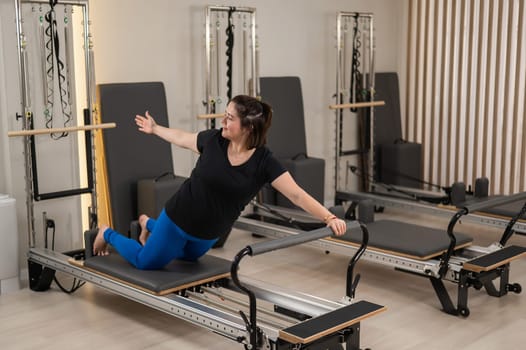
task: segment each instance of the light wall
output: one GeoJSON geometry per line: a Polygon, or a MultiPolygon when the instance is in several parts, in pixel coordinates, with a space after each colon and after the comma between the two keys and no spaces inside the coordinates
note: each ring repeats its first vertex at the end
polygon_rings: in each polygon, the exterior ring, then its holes
{"type": "MultiPolygon", "coordinates": [[[[260,76],[294,75],[301,77],[305,110],[308,154],[326,159],[326,204],[332,204],[333,184],[334,114],[326,107],[334,102],[336,66],[335,27],[336,16],[339,11],[373,12],[374,16],[376,43],[376,71],[399,71],[403,87],[403,69],[405,42],[406,0],[330,0],[324,1],[304,0],[233,1],[223,5],[248,6],[257,8],[258,38],[260,53],[260,76]]],[[[204,112],[204,33],[205,7],[215,3],[199,0],[152,0],[148,1],[130,0],[90,0],[89,5],[95,57],[95,75],[97,83],[107,83],[145,81],[163,81],[166,87],[170,125],[191,130],[202,130],[205,126],[197,122],[195,116],[204,112]]],[[[18,130],[22,126],[14,118],[15,113],[20,112],[20,100],[14,12],[14,0],[0,0],[0,148],[0,193],[7,193],[16,198],[20,241],[20,267],[24,269],[27,246],[27,229],[22,142],[6,138],[6,130],[18,130]]],[[[80,219],[77,210],[71,213],[73,205],[67,201],[54,200],[39,203],[36,215],[37,235],[41,232],[41,211],[50,211],[65,222],[61,230],[67,232],[67,237],[57,237],[60,249],[78,248],[81,237],[80,219]]],[[[179,175],[188,175],[195,161],[191,153],[174,149],[174,168],[179,175]]]]}
{"type": "MultiPolygon", "coordinates": [[[[260,54],[260,76],[292,75],[301,77],[304,99],[308,154],[326,159],[326,200],[330,201],[333,196],[332,183],[332,158],[334,154],[334,113],[329,111],[327,106],[334,102],[336,67],[336,16],[339,11],[370,12],[374,14],[376,42],[376,71],[400,71],[402,50],[405,0],[318,1],[290,0],[271,0],[267,1],[239,1],[225,4],[257,8],[257,29],[260,54]]],[[[93,0],[91,4],[97,83],[105,83],[162,80],[166,87],[170,125],[191,130],[203,128],[194,117],[205,112],[202,102],[205,98],[205,68],[204,54],[205,7],[212,3],[203,0],[187,1],[158,0],[148,2],[133,0],[93,0]]],[[[188,176],[195,160],[190,152],[174,149],[174,164],[176,172],[188,176]]]]}

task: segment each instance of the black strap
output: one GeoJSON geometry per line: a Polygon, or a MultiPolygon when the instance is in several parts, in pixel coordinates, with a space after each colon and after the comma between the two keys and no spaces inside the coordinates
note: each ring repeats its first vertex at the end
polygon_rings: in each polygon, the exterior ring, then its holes
{"type": "MultiPolygon", "coordinates": [[[[57,66],[58,81],[61,105],[61,110],[64,117],[64,126],[67,126],[71,119],[71,114],[68,110],[69,102],[69,90],[67,87],[68,82],[64,74],[65,65],[60,58],[60,41],[57,30],[57,24],[54,7],[58,2],[58,0],[49,0],[50,10],[45,15],[45,19],[48,25],[44,33],[51,39],[45,44],[49,52],[46,58],[47,61],[50,66],[47,71],[48,78],[51,78],[50,85],[48,81],[47,108],[47,116],[46,127],[51,128],[53,127],[53,119],[54,91],[53,87],[54,67],[54,59],[56,60],[57,66]]],[[[54,133],[50,134],[53,139],[59,139],[68,135],[67,131],[59,134],[54,133]]]]}
{"type": "Polygon", "coordinates": [[[232,100],[232,76],[233,58],[234,36],[234,26],[232,18],[232,14],[236,11],[236,7],[230,7],[228,13],[228,25],[226,29],[227,40],[226,41],[227,50],[226,51],[227,58],[226,62],[227,64],[227,72],[226,70],[227,78],[227,96],[228,100],[232,100]]]}
{"type": "MultiPolygon", "coordinates": [[[[353,37],[352,60],[351,74],[350,87],[350,91],[349,102],[352,103],[359,100],[359,94],[357,93],[361,88],[361,73],[359,69],[360,65],[360,49],[361,45],[360,36],[359,25],[358,21],[360,15],[356,14],[353,29],[353,37]]],[[[351,108],[351,112],[355,112],[359,109],[355,108],[351,108]]]]}

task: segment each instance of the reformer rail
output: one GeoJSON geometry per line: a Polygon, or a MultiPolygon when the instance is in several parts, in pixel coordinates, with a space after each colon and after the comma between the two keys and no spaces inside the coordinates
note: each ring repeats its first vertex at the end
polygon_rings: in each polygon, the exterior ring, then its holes
{"type": "MultiPolygon", "coordinates": [[[[454,214],[455,210],[450,208],[437,206],[413,201],[395,198],[367,192],[348,192],[338,191],[336,194],[336,198],[340,201],[349,201],[372,200],[377,206],[384,207],[390,207],[398,209],[408,210],[425,214],[428,214],[440,217],[449,218],[454,214]]],[[[470,211],[468,215],[463,216],[462,221],[468,222],[500,228],[505,228],[507,225],[509,220],[502,218],[492,216],[484,215],[475,211],[470,211]]],[[[514,228],[516,232],[526,233],[526,222],[518,221],[515,224],[514,228]]]]}

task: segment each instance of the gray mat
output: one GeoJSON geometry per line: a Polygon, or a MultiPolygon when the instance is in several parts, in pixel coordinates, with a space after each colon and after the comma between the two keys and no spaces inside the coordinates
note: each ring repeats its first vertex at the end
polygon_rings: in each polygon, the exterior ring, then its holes
{"type": "MultiPolygon", "coordinates": [[[[486,208],[480,211],[480,213],[484,213],[496,216],[507,218],[511,218],[518,214],[521,210],[525,203],[522,201],[516,201],[505,204],[499,205],[494,207],[486,208]]],[[[456,205],[457,208],[461,208],[470,204],[472,204],[486,201],[486,200],[495,198],[504,197],[501,195],[494,195],[480,198],[472,197],[465,201],[456,205]]],[[[526,214],[520,218],[526,219],[526,214]]]]}
{"type": "Polygon", "coordinates": [[[116,252],[107,256],[96,256],[89,258],[84,261],[84,267],[100,272],[109,276],[145,290],[153,294],[162,295],[170,293],[186,288],[204,283],[210,281],[214,281],[229,275],[231,262],[227,260],[208,255],[203,256],[196,262],[190,262],[175,260],[171,263],[161,270],[140,270],[132,266],[119,255],[116,252]]]}
{"type": "MultiPolygon", "coordinates": [[[[490,208],[485,209],[483,212],[490,214],[504,217],[509,218],[513,217],[518,214],[521,210],[525,203],[522,201],[516,201],[518,202],[513,202],[506,204],[490,208]]],[[[526,219],[526,214],[521,216],[521,219],[526,219]]]]}
{"type": "MultiPolygon", "coordinates": [[[[369,232],[369,248],[390,252],[396,255],[401,255],[421,260],[426,260],[440,255],[447,250],[450,243],[446,230],[441,230],[389,220],[379,220],[379,221],[368,223],[367,228],[369,232]]],[[[343,236],[334,239],[344,240],[356,244],[361,244],[362,238],[362,234],[360,228],[350,230],[343,236]]],[[[456,247],[469,245],[472,240],[472,238],[464,234],[455,232],[457,242],[456,247]]]]}

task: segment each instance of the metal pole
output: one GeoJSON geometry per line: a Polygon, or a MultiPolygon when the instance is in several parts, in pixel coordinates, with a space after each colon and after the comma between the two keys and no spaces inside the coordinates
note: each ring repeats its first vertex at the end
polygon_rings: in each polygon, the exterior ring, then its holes
{"type": "MultiPolygon", "coordinates": [[[[23,129],[30,129],[32,116],[29,100],[29,95],[27,77],[27,69],[25,55],[25,37],[22,26],[21,9],[21,4],[20,0],[15,0],[15,14],[18,55],[19,75],[21,99],[21,106],[23,110],[23,129]]],[[[29,247],[34,247],[36,238],[34,226],[34,211],[33,194],[32,177],[31,160],[30,143],[33,141],[29,135],[24,138],[24,153],[25,175],[26,197],[26,211],[28,227],[28,243],[29,247]]]]}
{"type": "MultiPolygon", "coordinates": [[[[93,125],[95,121],[95,116],[97,112],[95,98],[95,83],[94,58],[92,37],[90,31],[89,6],[87,1],[82,5],[83,9],[84,37],[85,70],[86,80],[87,106],[89,123],[93,125]]],[[[91,140],[91,171],[93,182],[93,187],[91,193],[91,204],[89,216],[89,226],[91,230],[98,225],[98,218],[97,214],[98,210],[97,197],[96,164],[96,160],[95,139],[94,132],[89,133],[91,140]]]]}
{"type": "MultiPolygon", "coordinates": [[[[342,43],[341,36],[342,14],[337,14],[337,54],[336,61],[337,59],[336,70],[336,103],[338,104],[342,103],[341,98],[341,65],[346,63],[342,61],[342,43]]],[[[339,118],[341,111],[337,110],[335,112],[335,155],[335,164],[334,168],[335,172],[334,178],[335,184],[335,196],[339,188],[339,173],[340,165],[339,167],[340,157],[340,144],[341,140],[340,129],[340,122],[339,118]]]]}
{"type": "MultiPolygon", "coordinates": [[[[370,101],[373,102],[374,100],[375,87],[374,54],[374,29],[373,16],[371,15],[369,16],[370,26],[369,31],[370,35],[369,40],[369,57],[370,61],[369,66],[369,75],[370,85],[369,89],[370,95],[370,101]]],[[[369,109],[370,113],[370,139],[369,162],[369,174],[374,177],[374,166],[375,156],[374,137],[375,127],[374,110],[374,106],[369,109]]],[[[368,191],[371,192],[372,190],[372,181],[368,181],[368,191]]]]}
{"type": "Polygon", "coordinates": [[[259,88],[258,90],[259,82],[259,70],[257,56],[256,32],[256,11],[254,8],[251,16],[251,20],[252,54],[252,58],[251,56],[252,62],[252,94],[255,98],[259,96],[259,88]]]}
{"type": "MultiPolygon", "coordinates": [[[[210,79],[211,73],[211,63],[210,42],[211,44],[210,35],[210,25],[211,7],[207,7],[205,11],[205,45],[206,65],[205,70],[206,70],[205,93],[206,97],[205,99],[206,111],[207,115],[211,113],[210,108],[211,108],[210,104],[211,98],[212,100],[211,93],[211,83],[210,79]]],[[[219,48],[219,38],[216,38],[216,50],[220,49],[219,48]]]]}

